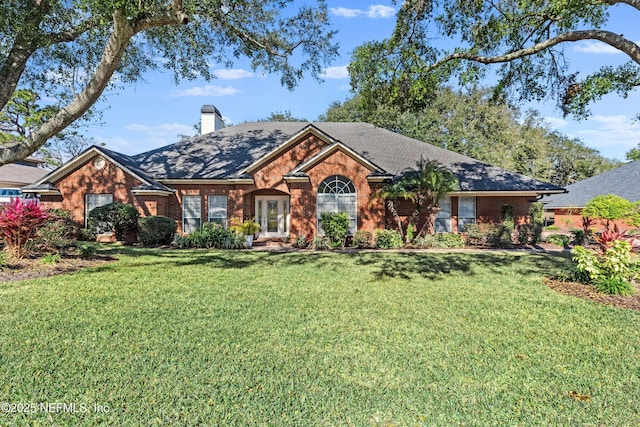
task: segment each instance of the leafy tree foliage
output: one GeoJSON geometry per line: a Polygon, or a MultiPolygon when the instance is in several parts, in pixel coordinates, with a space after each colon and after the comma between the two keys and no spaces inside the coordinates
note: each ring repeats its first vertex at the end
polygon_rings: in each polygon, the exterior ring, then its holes
{"type": "Polygon", "coordinates": [[[606,171],[618,164],[601,156],[597,150],[587,147],[579,139],[571,139],[550,129],[536,111],[527,111],[523,117],[519,110],[505,103],[492,100],[489,91],[482,89],[473,89],[458,93],[448,88],[439,89],[430,103],[418,111],[401,111],[398,107],[388,104],[378,104],[373,107],[360,96],[356,96],[343,102],[334,102],[319,119],[323,121],[364,121],[488,163],[559,185],[566,185],[606,171]]]}
{"type": "Polygon", "coordinates": [[[328,29],[328,17],[325,2],[321,0],[311,3],[292,0],[153,0],[131,1],[73,0],[19,0],[0,3],[0,104],[3,144],[0,150],[0,164],[22,159],[42,146],[47,140],[65,129],[84,115],[107,89],[137,81],[149,70],[166,69],[173,71],[175,80],[203,77],[208,80],[214,77],[209,64],[214,63],[230,66],[241,56],[249,59],[253,68],[280,75],[282,84],[292,89],[305,72],[319,79],[323,68],[337,53],[337,48],[332,42],[333,32],[328,29]],[[57,101],[46,107],[34,108],[31,101],[21,94],[22,89],[57,101]],[[20,111],[24,118],[21,123],[11,122],[14,110],[26,108],[29,112],[20,111]],[[26,99],[29,103],[20,105],[19,99],[26,99]]]}
{"type": "Polygon", "coordinates": [[[290,110],[280,111],[272,112],[266,119],[258,120],[264,122],[307,122],[306,118],[297,118],[292,114],[290,110]]]}
{"type": "Polygon", "coordinates": [[[640,12],[640,0],[573,1],[567,0],[533,1],[505,0],[497,1],[476,1],[456,0],[445,2],[433,0],[405,0],[400,7],[394,32],[388,39],[367,43],[356,49],[349,69],[352,87],[369,102],[391,103],[404,109],[420,110],[435,96],[437,87],[456,75],[462,84],[479,81],[487,71],[487,65],[498,64],[497,75],[499,80],[494,91],[494,98],[501,99],[508,96],[517,101],[539,100],[553,95],[565,113],[583,117],[589,114],[589,104],[612,92],[624,96],[640,85],[640,48],[635,42],[616,32],[607,30],[610,8],[623,3],[630,13],[640,12]],[[595,40],[605,43],[628,56],[629,62],[617,67],[604,65],[592,75],[584,76],[570,72],[562,48],[564,44],[582,40],[595,40]],[[451,40],[457,47],[452,50],[439,49],[433,46],[434,33],[451,40]]]}
{"type": "Polygon", "coordinates": [[[638,144],[638,145],[630,150],[626,153],[626,160],[631,161],[636,161],[640,160],[640,144],[638,144]]]}
{"type": "Polygon", "coordinates": [[[585,208],[581,210],[581,215],[585,217],[598,219],[602,221],[607,231],[611,230],[610,229],[611,222],[618,220],[633,221],[636,215],[636,211],[633,203],[617,195],[610,194],[593,197],[593,199],[586,203],[585,208]]]}

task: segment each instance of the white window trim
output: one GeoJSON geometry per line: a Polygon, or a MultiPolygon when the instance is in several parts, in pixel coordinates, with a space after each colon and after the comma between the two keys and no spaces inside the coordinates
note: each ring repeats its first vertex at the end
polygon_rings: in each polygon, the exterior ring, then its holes
{"type": "Polygon", "coordinates": [[[451,225],[451,199],[450,195],[445,197],[441,198],[439,204],[442,209],[438,213],[434,222],[434,231],[438,233],[450,233],[452,228],[451,225]],[[445,230],[437,230],[438,221],[444,223],[445,230]],[[446,210],[443,207],[443,205],[448,206],[446,210]]]}
{"type": "Polygon", "coordinates": [[[202,225],[202,197],[199,195],[186,195],[182,197],[182,233],[187,235],[186,226],[186,219],[198,219],[199,223],[198,227],[196,229],[200,228],[202,225]],[[199,203],[199,213],[197,217],[186,217],[186,208],[187,204],[185,202],[186,199],[194,199],[197,198],[199,203]]]}
{"type": "Polygon", "coordinates": [[[477,216],[477,201],[475,196],[459,196],[458,201],[458,233],[465,231],[466,224],[462,223],[475,223],[477,216]],[[469,216],[466,212],[464,215],[465,216],[461,215],[461,211],[460,207],[462,206],[462,199],[468,200],[471,206],[471,200],[473,207],[473,216],[469,216]]]}
{"type": "Polygon", "coordinates": [[[324,179],[319,186],[318,190],[326,187],[326,183],[332,180],[344,180],[345,186],[347,188],[350,184],[353,188],[353,192],[348,193],[342,192],[339,193],[331,192],[316,193],[316,219],[317,235],[323,235],[324,231],[321,225],[321,217],[322,213],[329,213],[348,212],[350,222],[349,233],[352,234],[356,232],[358,228],[358,205],[357,190],[353,181],[346,177],[339,175],[333,175],[324,179]],[[333,202],[330,201],[331,204],[335,205],[336,209],[320,211],[321,204],[320,199],[326,197],[327,199],[334,198],[333,202]],[[340,197],[351,199],[347,203],[353,205],[353,211],[343,210],[337,209],[340,204],[340,197]]]}
{"type": "Polygon", "coordinates": [[[90,211],[98,207],[113,203],[113,193],[86,193],[85,196],[85,227],[88,227],[88,219],[90,211]],[[89,198],[93,196],[98,196],[99,200],[101,198],[109,199],[111,201],[99,201],[89,210],[89,198]]]}
{"type": "Polygon", "coordinates": [[[224,195],[208,195],[208,222],[219,222],[214,220],[222,219],[222,224],[226,229],[228,220],[228,196],[224,195]],[[218,216],[212,216],[212,214],[218,213],[222,213],[223,208],[220,206],[212,206],[212,202],[216,200],[221,200],[224,199],[224,217],[218,216]]]}

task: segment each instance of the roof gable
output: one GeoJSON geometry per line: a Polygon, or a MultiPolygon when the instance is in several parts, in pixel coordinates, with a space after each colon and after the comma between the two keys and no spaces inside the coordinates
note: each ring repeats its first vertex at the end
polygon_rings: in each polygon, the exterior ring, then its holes
{"type": "Polygon", "coordinates": [[[640,201],[640,187],[637,182],[640,182],[640,161],[625,164],[617,168],[572,184],[566,187],[567,193],[546,197],[541,201],[546,204],[546,208],[567,208],[569,207],[580,208],[584,207],[587,203],[595,197],[601,195],[613,194],[624,198],[632,202],[640,201]]]}
{"type": "Polygon", "coordinates": [[[90,147],[85,151],[53,171],[45,175],[32,184],[22,188],[27,191],[41,188],[44,184],[56,182],[75,171],[92,159],[97,156],[102,156],[106,159],[114,164],[127,173],[141,181],[146,189],[167,192],[172,192],[173,190],[159,183],[147,175],[147,173],[139,168],[136,162],[126,155],[94,145],[90,147]]]}

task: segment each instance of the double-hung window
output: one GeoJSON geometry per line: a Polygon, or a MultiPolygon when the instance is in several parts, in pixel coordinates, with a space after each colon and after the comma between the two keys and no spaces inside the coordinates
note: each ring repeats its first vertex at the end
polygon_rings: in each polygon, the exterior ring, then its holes
{"type": "Polygon", "coordinates": [[[465,197],[458,197],[458,232],[465,232],[467,224],[476,223],[476,198],[472,196],[465,197]]]}
{"type": "Polygon", "coordinates": [[[451,197],[444,197],[439,201],[439,205],[441,209],[438,213],[435,220],[435,232],[440,233],[451,232],[451,197]]]}
{"type": "Polygon", "coordinates": [[[188,234],[200,228],[201,224],[201,196],[183,196],[182,200],[183,208],[183,226],[182,230],[183,234],[188,234]]]}
{"type": "Polygon", "coordinates": [[[228,226],[227,225],[227,196],[221,195],[210,195],[208,198],[208,221],[211,222],[220,224],[224,227],[228,226]]]}

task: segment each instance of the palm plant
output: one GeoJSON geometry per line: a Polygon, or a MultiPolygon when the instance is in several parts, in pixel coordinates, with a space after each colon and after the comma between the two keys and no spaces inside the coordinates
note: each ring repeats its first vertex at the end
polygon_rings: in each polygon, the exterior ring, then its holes
{"type": "Polygon", "coordinates": [[[400,199],[411,199],[411,192],[407,191],[406,184],[402,176],[400,178],[388,183],[384,184],[382,188],[372,196],[372,200],[379,198],[384,200],[386,208],[391,212],[397,225],[398,230],[402,236],[404,241],[405,233],[403,229],[402,221],[397,209],[397,206],[400,199]]]}
{"type": "Polygon", "coordinates": [[[417,170],[408,172],[404,177],[405,187],[409,193],[409,197],[415,202],[415,208],[410,223],[415,224],[422,212],[426,213],[426,221],[421,228],[416,237],[422,236],[426,233],[430,234],[434,234],[434,226],[436,217],[441,208],[439,204],[441,199],[450,192],[458,188],[458,181],[455,175],[451,172],[443,167],[439,162],[422,158],[417,164],[417,170]]]}

